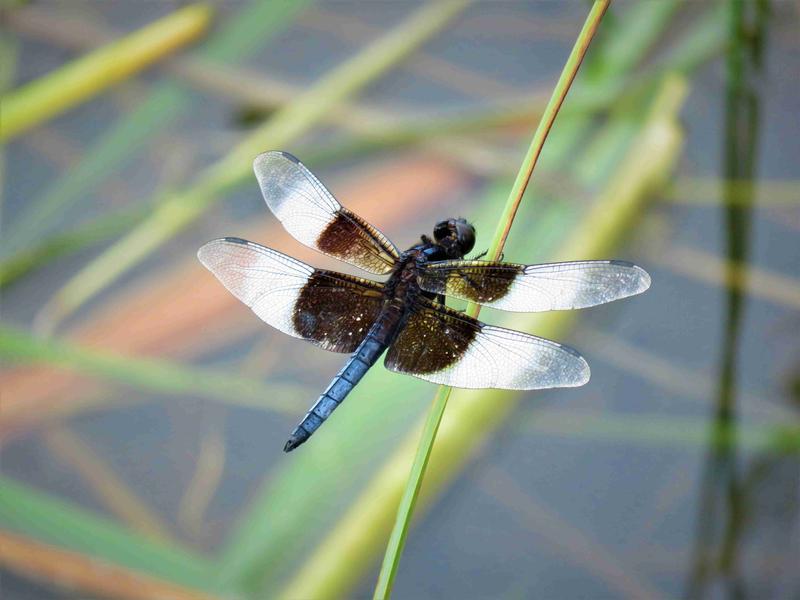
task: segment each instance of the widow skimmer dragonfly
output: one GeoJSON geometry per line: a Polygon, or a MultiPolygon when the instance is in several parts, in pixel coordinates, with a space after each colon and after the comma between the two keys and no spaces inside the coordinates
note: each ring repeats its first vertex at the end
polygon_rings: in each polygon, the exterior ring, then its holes
{"type": "Polygon", "coordinates": [[[584,385],[589,380],[590,368],[579,352],[558,343],[518,331],[488,325],[444,305],[446,295],[508,311],[531,312],[583,308],[638,294],[650,287],[650,276],[641,268],[629,262],[610,260],[569,262],[533,265],[465,259],[475,244],[475,229],[466,220],[451,218],[435,224],[433,238],[423,235],[421,241],[402,253],[380,231],[343,206],[297,158],[283,151],[261,153],[254,161],[254,170],[267,204],[290,234],[305,245],[376,275],[389,275],[384,283],[314,267],[251,241],[230,237],[210,241],[198,250],[198,258],[232,294],[251,308],[261,319],[284,333],[309,341],[331,352],[352,353],[349,360],[292,433],[284,448],[287,453],[308,440],[386,350],[385,366],[391,371],[406,373],[431,382],[465,388],[497,388],[523,390],[584,385]]]}

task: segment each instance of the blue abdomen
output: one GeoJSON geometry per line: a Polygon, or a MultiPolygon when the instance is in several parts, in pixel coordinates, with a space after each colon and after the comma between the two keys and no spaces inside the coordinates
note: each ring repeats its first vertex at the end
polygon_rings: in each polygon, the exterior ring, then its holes
{"type": "Polygon", "coordinates": [[[284,452],[289,452],[306,441],[322,424],[346,397],[367,371],[377,360],[386,348],[387,344],[378,340],[373,327],[340,372],[336,376],[301,422],[294,430],[284,448],[284,452]]]}

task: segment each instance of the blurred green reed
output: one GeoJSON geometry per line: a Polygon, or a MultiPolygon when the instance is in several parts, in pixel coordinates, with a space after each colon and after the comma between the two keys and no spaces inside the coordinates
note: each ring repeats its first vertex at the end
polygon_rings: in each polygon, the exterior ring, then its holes
{"type": "Polygon", "coordinates": [[[676,179],[674,183],[665,190],[665,199],[677,204],[687,204],[715,206],[719,204],[732,205],[744,205],[753,204],[773,206],[791,206],[800,204],[800,179],[792,180],[756,180],[728,179],[722,181],[716,178],[685,177],[676,179]]]}
{"type": "Polygon", "coordinates": [[[56,233],[45,238],[35,244],[16,253],[7,259],[0,261],[0,288],[7,286],[34,270],[56,259],[65,257],[90,246],[117,236],[127,231],[136,223],[142,220],[151,209],[148,205],[109,212],[76,227],[69,231],[56,233]]]}
{"type": "Polygon", "coordinates": [[[65,500],[56,498],[0,475],[0,523],[4,529],[28,535],[45,542],[101,558],[107,561],[193,588],[214,592],[221,591],[216,585],[213,575],[213,563],[206,558],[195,554],[188,550],[149,540],[128,530],[107,518],[96,515],[65,500]]]}
{"type": "Polygon", "coordinates": [[[616,414],[583,414],[572,412],[549,411],[542,414],[537,414],[516,423],[517,429],[535,434],[561,437],[574,436],[587,440],[637,446],[657,446],[695,452],[699,448],[711,447],[720,450],[736,446],[740,451],[772,453],[777,456],[800,454],[800,426],[790,424],[771,425],[744,424],[735,426],[723,425],[711,432],[710,438],[707,424],[692,417],[648,416],[616,414]]]}
{"type": "MultiPolygon", "coordinates": [[[[747,296],[742,286],[726,286],[726,309],[722,311],[723,329],[718,386],[713,418],[709,423],[709,439],[716,439],[725,433],[734,442],[721,446],[709,442],[703,471],[691,564],[685,585],[687,598],[705,598],[711,588],[724,590],[729,597],[742,597],[746,594],[740,564],[749,513],[746,468],[740,457],[740,409],[738,405],[739,357],[744,326],[744,314],[747,296]]],[[[726,181],[752,181],[756,176],[762,106],[760,84],[770,8],[767,1],[732,0],[728,19],[730,40],[727,52],[727,72],[725,106],[725,130],[722,172],[726,181]]],[[[731,282],[736,275],[736,266],[748,263],[752,235],[753,187],[725,186],[726,279],[731,282]]]]}
{"type": "MultiPolygon", "coordinates": [[[[50,183],[42,195],[32,200],[30,208],[25,211],[16,224],[13,231],[7,232],[2,243],[3,255],[22,249],[40,239],[55,222],[114,172],[122,169],[126,163],[139,153],[147,142],[161,133],[184,111],[193,96],[191,90],[177,82],[170,80],[159,85],[131,112],[123,116],[89,148],[82,153],[79,163],[50,183]]],[[[219,26],[197,52],[198,58],[221,64],[238,62],[261,47],[286,28],[311,0],[283,0],[267,3],[260,0],[252,0],[219,26]]]]}
{"type": "Polygon", "coordinates": [[[129,77],[202,34],[208,28],[212,15],[211,8],[203,3],[185,7],[117,41],[84,56],[49,74],[27,84],[4,95],[2,127],[0,131],[0,143],[4,143],[31,128],[83,102],[109,87],[129,77]]]}
{"type": "MultiPolygon", "coordinates": [[[[13,85],[18,65],[19,47],[18,41],[10,36],[0,36],[0,100],[13,85]]],[[[0,145],[0,208],[3,204],[5,187],[5,148],[0,145]]]]}
{"type": "Polygon", "coordinates": [[[296,414],[296,402],[290,400],[298,395],[308,395],[312,392],[301,385],[286,385],[266,384],[257,379],[249,379],[240,375],[220,373],[208,368],[201,369],[172,364],[163,359],[136,358],[113,354],[107,351],[92,350],[70,342],[41,338],[8,326],[0,325],[0,357],[9,363],[32,364],[46,364],[54,367],[67,369],[103,380],[129,385],[144,391],[204,398],[228,404],[273,410],[290,414],[296,414]]]}

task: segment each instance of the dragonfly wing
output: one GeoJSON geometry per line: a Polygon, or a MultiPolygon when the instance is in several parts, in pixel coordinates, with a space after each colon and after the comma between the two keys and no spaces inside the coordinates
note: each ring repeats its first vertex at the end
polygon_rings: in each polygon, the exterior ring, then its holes
{"type": "Polygon", "coordinates": [[[341,205],[320,181],[294,156],[285,152],[274,151],[261,154],[254,161],[254,170],[266,203],[290,234],[302,243],[312,248],[375,274],[386,274],[390,272],[399,256],[398,250],[381,232],[360,217],[341,205]]]}
{"type": "Polygon", "coordinates": [[[331,271],[319,270],[293,258],[255,243],[237,238],[222,238],[206,243],[198,252],[198,258],[232,294],[252,309],[262,320],[286,334],[307,340],[327,350],[346,353],[354,352],[381,310],[383,284],[331,271]]]}
{"type": "Polygon", "coordinates": [[[632,263],[614,260],[584,261],[528,265],[500,262],[465,260],[454,260],[428,263],[420,272],[419,285],[424,290],[456,297],[502,310],[521,312],[535,312],[584,308],[601,304],[641,293],[649,288],[651,281],[647,271],[632,263]]]}

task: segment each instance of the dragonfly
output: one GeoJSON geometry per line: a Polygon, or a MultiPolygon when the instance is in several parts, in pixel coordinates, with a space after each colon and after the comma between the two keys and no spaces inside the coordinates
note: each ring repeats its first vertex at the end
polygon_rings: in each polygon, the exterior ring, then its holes
{"type": "Polygon", "coordinates": [[[375,275],[387,277],[384,282],[316,268],[280,252],[237,237],[216,238],[199,248],[198,258],[232,294],[270,326],[329,351],[350,354],[349,359],[291,433],[283,451],[288,452],[307,442],[385,352],[384,366],[390,371],[410,375],[433,383],[462,388],[491,388],[522,390],[581,386],[588,382],[591,370],[581,354],[568,346],[527,333],[489,325],[445,305],[447,296],[506,311],[531,312],[587,308],[642,293],[649,288],[652,279],[644,269],[628,261],[594,260],[529,265],[467,257],[475,246],[476,228],[463,218],[446,218],[434,224],[432,236],[422,235],[419,242],[401,252],[381,231],[338,202],[330,191],[292,154],[274,150],[255,157],[253,165],[265,202],[290,235],[305,245],[375,275]]]}

